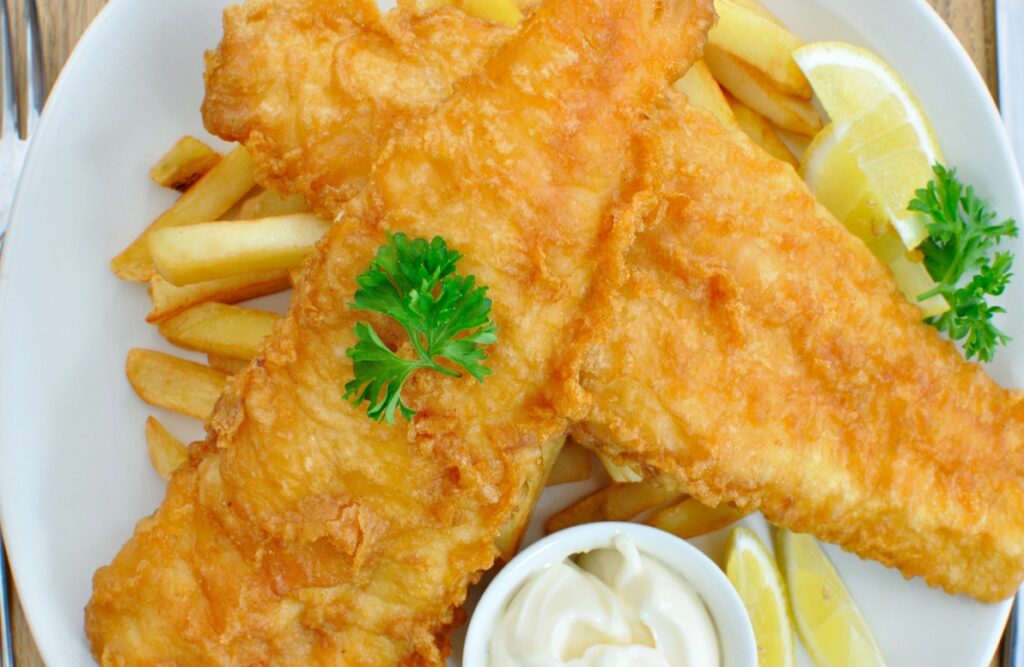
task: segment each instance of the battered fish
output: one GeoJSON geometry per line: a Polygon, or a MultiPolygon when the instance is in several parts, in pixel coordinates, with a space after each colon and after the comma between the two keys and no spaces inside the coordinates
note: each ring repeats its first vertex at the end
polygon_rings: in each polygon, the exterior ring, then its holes
{"type": "MultiPolygon", "coordinates": [[[[698,111],[677,104],[653,120],[649,132],[661,142],[652,164],[674,174],[664,197],[667,212],[643,237],[627,259],[631,280],[611,304],[618,314],[611,338],[597,343],[582,385],[594,398],[594,413],[572,430],[578,439],[623,459],[665,469],[684,480],[705,503],[727,500],[763,510],[772,521],[812,534],[951,591],[990,601],[1010,596],[1024,576],[1024,536],[1021,532],[1022,412],[1020,393],[1000,388],[920,320],[920,313],[895,291],[887,271],[813,200],[794,173],[766,156],[738,133],[725,131],[698,111]]],[[[395,99],[395,122],[412,113],[395,99]]],[[[458,72],[435,70],[450,86],[458,72]]],[[[235,98],[235,105],[259,108],[254,99],[235,98]]]]}
{"type": "Polygon", "coordinates": [[[991,602],[1013,595],[1024,577],[1024,404],[1021,392],[1003,389],[921,319],[920,312],[895,289],[891,275],[863,245],[815,201],[792,168],[768,156],[738,132],[724,129],[710,115],[677,102],[654,119],[670,175],[660,219],[638,238],[627,259],[629,281],[613,300],[615,319],[609,339],[596,341],[584,370],[582,385],[593,396],[593,412],[571,430],[577,440],[623,460],[647,465],[677,477],[693,495],[711,506],[725,500],[762,511],[770,521],[817,537],[948,590],[991,602]]]}
{"type": "MultiPolygon", "coordinates": [[[[450,96],[455,82],[478,71],[490,55],[515,34],[515,29],[476,19],[450,6],[419,14],[403,6],[381,16],[375,0],[250,0],[224,11],[224,38],[217,49],[206,54],[206,92],[202,112],[209,131],[228,140],[243,142],[255,158],[259,183],[283,193],[303,195],[315,210],[329,217],[364,187],[369,170],[395,129],[411,118],[424,115],[450,96]]],[[[521,8],[528,13],[532,7],[524,1],[521,8]]]]}
{"type": "Polygon", "coordinates": [[[208,440],[191,445],[189,462],[173,475],[162,508],[145,520],[111,565],[97,571],[85,626],[95,657],[103,664],[442,664],[468,587],[495,560],[495,536],[513,513],[523,488],[538,477],[541,447],[562,437],[586,398],[578,392],[578,341],[593,336],[608,317],[599,310],[620,278],[621,257],[632,240],[636,222],[652,203],[642,112],[698,54],[713,16],[710,0],[551,0],[473,77],[432,113],[412,120],[378,159],[364,191],[341,211],[300,281],[290,309],[248,369],[237,376],[216,408],[208,440]],[[440,234],[465,256],[460,268],[490,286],[500,341],[487,349],[493,374],[483,383],[421,372],[407,384],[402,398],[418,412],[411,424],[379,425],[342,398],[342,386],[353,371],[344,350],[354,343],[354,323],[365,315],[349,310],[357,274],[370,262],[387,229],[425,238],[440,234]]]}

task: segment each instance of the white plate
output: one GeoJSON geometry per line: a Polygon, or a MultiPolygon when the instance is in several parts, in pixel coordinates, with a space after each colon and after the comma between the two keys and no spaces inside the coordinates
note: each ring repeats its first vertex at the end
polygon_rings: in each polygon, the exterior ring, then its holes
{"type": "MultiPolygon", "coordinates": [[[[174,198],[147,180],[148,167],[180,134],[200,132],[202,52],[219,41],[221,0],[113,0],[81,42],[54,91],[33,144],[17,200],[0,276],[0,515],[21,598],[44,658],[54,666],[91,664],[81,625],[93,570],[109,561],[129,535],[136,520],[159,504],[164,484],[150,468],[144,445],[143,421],[154,410],[137,399],[123,376],[124,357],[129,347],[168,347],[142,319],[149,303],[144,288],[115,280],[107,262],[174,198]]],[[[1024,206],[1006,140],[987,91],[953,36],[921,0],[776,0],[766,2],[807,39],[843,39],[874,48],[906,76],[933,118],[949,160],[1005,214],[1024,219],[1024,206]]],[[[891,665],[987,665],[1003,626],[1008,604],[986,606],[942,594],[875,564],[833,551],[836,563],[863,609],[891,665]]],[[[1019,276],[1004,300],[1016,305],[1002,322],[1020,341],[1000,353],[993,373],[1002,383],[1024,385],[1024,276],[1019,276]]],[[[200,428],[185,418],[160,413],[177,434],[198,437],[200,428]]],[[[580,487],[557,489],[562,501],[546,498],[540,513],[545,515],[580,487]]]]}

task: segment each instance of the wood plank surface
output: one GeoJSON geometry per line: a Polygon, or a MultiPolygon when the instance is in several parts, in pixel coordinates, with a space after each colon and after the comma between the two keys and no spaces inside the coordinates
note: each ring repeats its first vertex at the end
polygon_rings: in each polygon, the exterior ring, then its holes
{"type": "MultiPolygon", "coordinates": [[[[84,29],[104,4],[106,0],[38,0],[41,37],[47,91],[52,86],[64,63],[84,29]]],[[[952,28],[971,56],[993,93],[997,93],[996,49],[994,15],[994,0],[928,0],[952,28]]],[[[39,667],[43,665],[36,650],[15,593],[13,620],[15,637],[15,653],[18,667],[39,667]]],[[[4,0],[20,17],[20,3],[15,0],[4,0]]]]}
{"type": "Polygon", "coordinates": [[[998,99],[998,82],[997,77],[995,23],[995,0],[927,0],[948,23],[975,63],[996,99],[998,99]]]}

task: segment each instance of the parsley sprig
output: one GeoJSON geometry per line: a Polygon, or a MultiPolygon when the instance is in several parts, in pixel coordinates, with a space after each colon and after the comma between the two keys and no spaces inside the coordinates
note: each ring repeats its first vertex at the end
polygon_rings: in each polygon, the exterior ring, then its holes
{"type": "Polygon", "coordinates": [[[975,356],[984,361],[992,361],[997,346],[1009,342],[1010,337],[994,325],[992,317],[1005,311],[1002,307],[989,305],[985,298],[1002,295],[1011,277],[1013,254],[994,250],[1003,239],[1019,235],[1016,223],[1012,218],[996,223],[996,214],[971,186],[966,186],[957,178],[956,171],[937,164],[933,168],[936,177],[925,188],[917,190],[915,199],[909,203],[909,210],[928,216],[930,237],[920,245],[926,269],[937,283],[937,287],[917,297],[922,301],[937,294],[942,295],[951,307],[946,313],[925,320],[955,340],[964,340],[965,355],[969,359],[975,356]]]}
{"type": "Polygon", "coordinates": [[[411,239],[399,233],[389,236],[367,269],[356,278],[359,288],[350,307],[357,310],[381,313],[395,320],[406,332],[417,358],[400,357],[386,345],[368,322],[358,322],[355,327],[358,343],[345,352],[353,361],[354,379],[346,383],[344,397],[359,405],[366,400],[368,416],[378,422],[384,419],[393,424],[396,408],[407,421],[416,413],[400,399],[404,383],[417,369],[427,369],[459,378],[462,373],[437,361],[443,358],[481,381],[492,371],[480,363],[485,360],[484,346],[496,341],[497,326],[490,320],[491,302],[486,296],[487,287],[475,285],[475,276],[463,276],[456,273],[456,264],[463,255],[449,248],[439,235],[429,242],[424,239],[411,239]]]}

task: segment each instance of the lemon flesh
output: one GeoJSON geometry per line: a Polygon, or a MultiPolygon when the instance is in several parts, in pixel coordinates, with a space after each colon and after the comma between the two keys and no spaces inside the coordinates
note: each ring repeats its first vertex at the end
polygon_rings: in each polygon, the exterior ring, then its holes
{"type": "Polygon", "coordinates": [[[885,666],[885,661],[866,622],[837,572],[814,538],[810,536],[781,529],[778,535],[780,555],[797,631],[818,667],[860,667],[885,666]]]}
{"type": "Polygon", "coordinates": [[[908,249],[913,249],[928,236],[925,217],[906,209],[917,189],[925,186],[933,177],[932,166],[943,159],[935,135],[917,99],[895,71],[871,52],[841,42],[819,42],[800,47],[793,54],[832,121],[835,149],[850,157],[863,175],[866,190],[879,209],[885,214],[908,249]]]}
{"type": "Polygon", "coordinates": [[[757,647],[759,667],[792,667],[795,663],[793,631],[788,614],[783,582],[774,558],[758,537],[748,529],[740,527],[732,532],[726,554],[726,574],[739,594],[751,619],[757,647]]]}
{"type": "Polygon", "coordinates": [[[855,156],[846,150],[833,125],[828,125],[815,138],[806,150],[800,170],[801,175],[818,200],[855,235],[866,243],[879,260],[890,268],[897,286],[907,299],[921,308],[923,317],[936,316],[948,310],[950,306],[942,296],[936,295],[919,302],[917,296],[935,288],[936,284],[919,258],[909,256],[904,244],[891,227],[889,214],[880,204],[855,156]]]}

